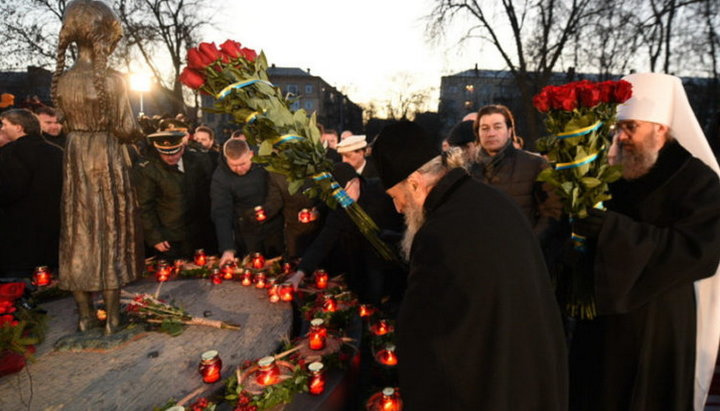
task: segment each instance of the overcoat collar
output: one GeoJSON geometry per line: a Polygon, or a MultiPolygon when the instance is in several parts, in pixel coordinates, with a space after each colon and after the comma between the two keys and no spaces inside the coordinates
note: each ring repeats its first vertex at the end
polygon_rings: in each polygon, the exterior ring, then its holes
{"type": "Polygon", "coordinates": [[[463,168],[456,168],[451,170],[444,176],[440,180],[428,195],[424,204],[424,208],[427,215],[431,214],[436,209],[445,202],[446,202],[448,197],[469,177],[463,168]]]}

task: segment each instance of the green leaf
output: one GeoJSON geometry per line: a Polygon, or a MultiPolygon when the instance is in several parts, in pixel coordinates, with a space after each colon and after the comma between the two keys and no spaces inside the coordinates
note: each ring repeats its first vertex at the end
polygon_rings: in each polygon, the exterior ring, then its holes
{"type": "Polygon", "coordinates": [[[272,154],[273,150],[273,145],[271,141],[270,140],[266,140],[261,143],[257,153],[261,156],[266,156],[272,154]]]}
{"type": "Polygon", "coordinates": [[[599,179],[592,177],[584,177],[581,179],[581,183],[587,188],[593,188],[598,186],[603,183],[599,179]]]}
{"type": "Polygon", "coordinates": [[[299,191],[302,187],[304,182],[303,180],[297,180],[289,182],[288,186],[288,190],[291,195],[293,195],[299,191]]]}

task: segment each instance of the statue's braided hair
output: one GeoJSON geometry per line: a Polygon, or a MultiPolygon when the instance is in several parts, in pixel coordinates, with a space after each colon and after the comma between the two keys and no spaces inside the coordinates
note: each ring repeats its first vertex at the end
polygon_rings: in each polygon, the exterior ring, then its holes
{"type": "Polygon", "coordinates": [[[104,2],[93,0],[74,0],[68,4],[63,15],[63,25],[59,35],[56,68],[52,78],[51,89],[53,104],[60,109],[57,93],[58,81],[65,68],[66,49],[73,43],[77,44],[79,49],[84,47],[92,49],[93,79],[93,84],[98,96],[98,102],[102,116],[100,123],[103,127],[109,126],[109,117],[107,113],[110,108],[106,85],[108,71],[107,62],[109,56],[122,35],[122,31],[119,20],[113,11],[104,2]]]}

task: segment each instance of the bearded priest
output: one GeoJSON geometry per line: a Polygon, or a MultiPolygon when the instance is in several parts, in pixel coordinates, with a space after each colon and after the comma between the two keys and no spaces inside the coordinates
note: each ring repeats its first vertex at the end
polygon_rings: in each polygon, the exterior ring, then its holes
{"type": "Polygon", "coordinates": [[[470,178],[462,168],[450,168],[447,155],[440,155],[439,145],[413,122],[399,122],[383,128],[373,147],[373,157],[386,192],[392,197],[397,211],[404,214],[407,226],[403,247],[410,264],[407,287],[398,318],[399,383],[404,403],[412,410],[562,410],[567,409],[567,371],[566,351],[559,311],[540,249],[528,221],[511,199],[490,186],[470,178]]]}
{"type": "Polygon", "coordinates": [[[720,257],[720,186],[717,163],[689,104],[680,78],[658,73],[642,73],[624,77],[633,87],[633,97],[619,107],[611,158],[623,167],[623,178],[610,185],[612,200],[607,203],[608,212],[594,210],[588,218],[574,223],[573,231],[589,238],[594,244],[594,279],[598,319],[577,324],[571,349],[571,408],[581,410],[703,410],[715,364],[720,333],[720,279],[716,274],[720,257]]]}

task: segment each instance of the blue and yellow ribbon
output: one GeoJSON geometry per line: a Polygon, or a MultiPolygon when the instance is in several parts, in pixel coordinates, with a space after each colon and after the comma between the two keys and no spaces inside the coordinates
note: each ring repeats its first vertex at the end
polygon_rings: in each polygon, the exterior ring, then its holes
{"type": "Polygon", "coordinates": [[[250,85],[257,83],[263,83],[272,87],[275,85],[267,81],[258,79],[249,80],[238,82],[231,84],[226,87],[216,95],[217,99],[222,99],[226,97],[232,90],[237,89],[243,88],[250,85]]]}
{"type": "Polygon", "coordinates": [[[597,122],[587,127],[582,128],[567,132],[560,133],[555,136],[559,139],[563,139],[576,137],[588,134],[596,130],[603,125],[602,121],[597,121],[597,122]]]}
{"type": "Polygon", "coordinates": [[[325,179],[332,178],[332,176],[330,173],[326,172],[322,172],[312,176],[313,180],[318,181],[324,180],[325,179]]]}
{"type": "Polygon", "coordinates": [[[273,143],[273,146],[277,147],[289,142],[302,140],[302,137],[290,134],[286,134],[277,138],[273,143]]]}
{"type": "Polygon", "coordinates": [[[247,116],[245,120],[245,123],[250,124],[254,123],[257,119],[257,118],[260,113],[261,112],[255,111],[247,116]]]}
{"type": "Polygon", "coordinates": [[[594,153],[583,158],[576,160],[572,162],[560,163],[555,164],[555,169],[560,170],[574,168],[587,164],[597,159],[599,153],[594,153]]]}
{"type": "Polygon", "coordinates": [[[338,186],[338,188],[333,191],[332,195],[339,204],[344,208],[348,207],[354,203],[354,201],[347,193],[347,192],[338,186]]]}

